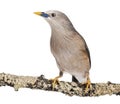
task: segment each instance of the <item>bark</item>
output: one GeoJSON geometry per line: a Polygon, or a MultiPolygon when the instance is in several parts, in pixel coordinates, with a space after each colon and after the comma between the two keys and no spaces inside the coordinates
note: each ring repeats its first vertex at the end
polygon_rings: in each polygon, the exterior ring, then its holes
{"type": "Polygon", "coordinates": [[[10,74],[0,73],[0,86],[8,86],[13,87],[17,92],[19,89],[20,88],[26,88],[37,89],[49,91],[53,91],[60,92],[66,94],[70,96],[76,95],[77,96],[100,96],[108,94],[109,95],[115,94],[116,95],[120,95],[120,84],[111,83],[110,81],[106,83],[91,83],[91,85],[89,89],[88,88],[88,92],[85,92],[85,89],[86,85],[79,84],[74,82],[67,82],[61,81],[57,83],[56,84],[55,88],[53,90],[52,85],[52,81],[45,78],[44,75],[38,76],[40,77],[26,76],[19,76],[10,74]]]}

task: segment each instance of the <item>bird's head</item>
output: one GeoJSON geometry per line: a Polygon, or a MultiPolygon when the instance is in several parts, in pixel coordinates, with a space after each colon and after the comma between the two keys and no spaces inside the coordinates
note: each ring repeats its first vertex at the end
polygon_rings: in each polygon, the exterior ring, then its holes
{"type": "Polygon", "coordinates": [[[72,24],[68,18],[65,14],[59,11],[53,10],[48,10],[50,11],[42,12],[35,12],[33,13],[43,17],[46,21],[50,24],[51,28],[55,28],[55,27],[59,29],[59,28],[72,29],[73,29],[73,25],[72,24]]]}

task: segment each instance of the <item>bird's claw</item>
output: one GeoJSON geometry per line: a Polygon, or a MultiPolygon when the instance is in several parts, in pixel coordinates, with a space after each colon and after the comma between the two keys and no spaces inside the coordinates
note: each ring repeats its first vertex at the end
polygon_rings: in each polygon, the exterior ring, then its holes
{"type": "Polygon", "coordinates": [[[90,88],[91,83],[90,79],[88,79],[86,84],[85,93],[87,93],[89,88],[90,88]]]}
{"type": "Polygon", "coordinates": [[[58,78],[59,80],[59,76],[55,77],[54,79],[50,79],[52,82],[52,89],[53,91],[56,85],[59,81],[58,78]]]}

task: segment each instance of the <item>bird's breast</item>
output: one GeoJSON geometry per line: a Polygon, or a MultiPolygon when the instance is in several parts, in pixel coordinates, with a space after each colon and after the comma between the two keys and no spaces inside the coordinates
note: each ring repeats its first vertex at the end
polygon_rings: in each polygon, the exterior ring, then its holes
{"type": "Polygon", "coordinates": [[[59,57],[64,58],[67,56],[70,56],[68,55],[72,52],[71,51],[70,47],[72,47],[72,43],[71,45],[72,41],[71,43],[70,40],[66,38],[66,37],[61,35],[60,37],[60,35],[56,36],[57,35],[53,35],[52,34],[50,43],[51,49],[51,50],[53,54],[55,57],[55,58],[59,57]]]}

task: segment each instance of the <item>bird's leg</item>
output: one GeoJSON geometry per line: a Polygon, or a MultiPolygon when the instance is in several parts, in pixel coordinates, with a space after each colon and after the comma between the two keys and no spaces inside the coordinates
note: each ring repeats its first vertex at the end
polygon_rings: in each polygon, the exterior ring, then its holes
{"type": "Polygon", "coordinates": [[[88,91],[89,86],[90,88],[91,82],[89,76],[88,76],[86,84],[85,93],[89,92],[88,91]]]}
{"type": "Polygon", "coordinates": [[[52,89],[54,90],[56,83],[60,81],[58,79],[63,76],[63,72],[61,70],[59,73],[59,76],[58,76],[51,80],[53,81],[52,84],[52,89]]]}

